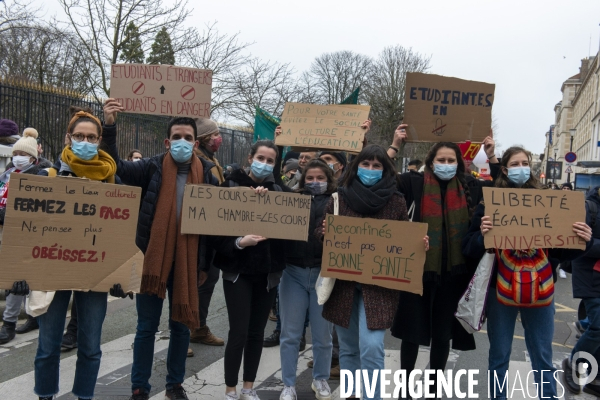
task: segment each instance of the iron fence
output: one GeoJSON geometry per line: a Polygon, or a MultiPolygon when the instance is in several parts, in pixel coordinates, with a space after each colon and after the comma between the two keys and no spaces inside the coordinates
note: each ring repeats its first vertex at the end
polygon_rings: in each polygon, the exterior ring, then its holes
{"type": "MultiPolygon", "coordinates": [[[[16,122],[22,131],[25,127],[34,127],[39,133],[39,140],[44,150],[44,157],[54,161],[60,154],[64,146],[64,142],[69,119],[69,106],[90,107],[95,115],[103,119],[102,104],[64,91],[41,88],[36,88],[0,81],[0,119],[10,119],[16,122]]],[[[125,158],[131,149],[139,149],[145,158],[165,152],[164,142],[168,125],[169,118],[162,116],[135,114],[120,114],[118,120],[118,135],[117,140],[120,157],[125,158]]],[[[248,154],[252,144],[253,132],[223,127],[219,129],[223,137],[222,147],[216,155],[222,166],[236,162],[242,165],[248,154]]]]}

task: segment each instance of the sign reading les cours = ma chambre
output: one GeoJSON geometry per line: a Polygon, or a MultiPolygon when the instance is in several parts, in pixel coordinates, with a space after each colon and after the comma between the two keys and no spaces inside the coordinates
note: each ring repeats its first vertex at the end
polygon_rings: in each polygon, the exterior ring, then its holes
{"type": "Polygon", "coordinates": [[[129,281],[110,282],[104,281],[126,263],[130,263],[131,274],[141,265],[134,260],[139,251],[135,243],[135,237],[141,193],[141,188],[101,183],[78,178],[49,177],[21,174],[12,174],[10,179],[1,252],[0,271],[0,288],[9,289],[14,281],[27,280],[32,290],[50,291],[57,290],[108,290],[114,283],[121,283],[125,290],[136,290],[129,287],[129,281]],[[97,287],[103,282],[107,284],[102,288],[97,287]]]}
{"type": "Polygon", "coordinates": [[[210,114],[212,79],[212,71],[167,65],[125,64],[113,64],[111,68],[111,81],[110,96],[120,102],[127,113],[135,113],[174,116],[209,118],[210,114]]]}
{"type": "Polygon", "coordinates": [[[407,73],[405,88],[404,123],[408,124],[408,141],[415,142],[437,142],[441,141],[456,142],[468,141],[477,142],[483,141],[489,134],[491,126],[491,114],[494,97],[495,85],[486,83],[422,73],[407,73]]]}
{"type": "Polygon", "coordinates": [[[356,153],[362,149],[365,134],[365,130],[361,128],[362,123],[369,118],[370,106],[356,105],[321,105],[298,103],[286,103],[281,119],[282,134],[277,137],[275,143],[280,146],[290,146],[301,149],[325,149],[351,152],[356,153]]]}
{"type": "Polygon", "coordinates": [[[243,236],[251,234],[263,236],[269,239],[283,239],[307,241],[310,215],[311,196],[285,192],[269,191],[263,195],[257,195],[252,189],[245,187],[228,188],[205,185],[186,185],[182,208],[182,222],[181,233],[186,234],[195,234],[229,236],[243,236]]]}
{"type": "Polygon", "coordinates": [[[484,243],[486,248],[509,249],[521,250],[543,248],[560,248],[585,249],[586,242],[573,232],[573,222],[585,222],[586,218],[584,193],[574,191],[558,191],[510,188],[497,188],[483,187],[485,210],[485,215],[490,217],[493,227],[489,232],[484,235],[484,243]]]}
{"type": "Polygon", "coordinates": [[[419,294],[423,294],[422,278],[426,254],[423,238],[426,237],[428,225],[424,223],[338,216],[327,214],[321,272],[323,276],[380,286],[391,289],[400,290],[419,294]]]}

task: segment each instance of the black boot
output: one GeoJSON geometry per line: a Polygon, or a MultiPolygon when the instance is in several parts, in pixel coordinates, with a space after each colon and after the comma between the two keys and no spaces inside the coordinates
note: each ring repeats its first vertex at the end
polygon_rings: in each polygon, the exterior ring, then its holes
{"type": "Polygon", "coordinates": [[[573,369],[574,365],[570,362],[569,358],[565,358],[562,363],[563,370],[562,375],[562,380],[564,384],[569,391],[574,394],[578,394],[581,392],[581,388],[579,384],[573,380],[573,369]]]}
{"type": "Polygon", "coordinates": [[[36,318],[32,317],[28,315],[27,321],[23,324],[19,326],[14,331],[18,334],[23,334],[39,328],[39,326],[36,318]]]}
{"type": "Polygon", "coordinates": [[[280,332],[276,330],[271,334],[271,335],[265,338],[264,339],[263,343],[263,347],[271,347],[278,346],[280,343],[280,332]]]}
{"type": "Polygon", "coordinates": [[[4,344],[9,342],[14,339],[15,335],[15,331],[16,323],[11,322],[7,322],[5,321],[0,329],[0,344],[4,344]]]}

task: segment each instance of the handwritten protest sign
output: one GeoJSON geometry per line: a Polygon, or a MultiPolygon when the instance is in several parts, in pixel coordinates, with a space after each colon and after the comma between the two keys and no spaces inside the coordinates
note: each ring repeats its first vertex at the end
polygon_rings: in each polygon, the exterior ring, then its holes
{"type": "Polygon", "coordinates": [[[357,153],[362,149],[365,132],[360,126],[368,117],[370,110],[370,106],[356,105],[349,106],[343,105],[321,105],[297,103],[286,103],[281,120],[282,134],[277,137],[275,143],[280,146],[291,146],[295,148],[326,149],[357,153]]]}
{"type": "MultiPolygon", "coordinates": [[[[27,280],[32,290],[91,290],[126,263],[140,251],[135,244],[135,236],[141,192],[141,188],[108,184],[76,178],[56,177],[52,178],[25,174],[13,174],[10,180],[0,262],[0,288],[9,289],[16,280],[27,280]]],[[[125,288],[130,288],[131,267],[129,263],[128,281],[105,283],[104,290],[118,282],[125,288]]]]}
{"type": "Polygon", "coordinates": [[[427,233],[428,224],[412,222],[338,216],[328,214],[326,218],[327,222],[324,243],[321,271],[322,276],[365,283],[419,294],[423,294],[422,278],[426,255],[423,239],[427,233]]]}
{"type": "Polygon", "coordinates": [[[127,113],[136,113],[160,115],[210,118],[210,113],[212,78],[212,71],[166,65],[124,64],[113,64],[111,68],[110,91],[110,96],[119,101],[127,113]]]}
{"type": "Polygon", "coordinates": [[[285,239],[307,241],[310,213],[311,197],[301,194],[270,191],[263,195],[256,195],[253,190],[245,187],[231,188],[225,188],[206,185],[186,185],[182,208],[182,233],[229,236],[242,236],[250,234],[260,235],[272,239],[285,239]]]}
{"type": "Polygon", "coordinates": [[[483,187],[485,207],[485,215],[490,216],[494,228],[484,235],[484,243],[487,248],[510,249],[559,248],[585,249],[585,241],[574,233],[572,225],[576,222],[585,222],[584,194],[580,192],[525,189],[507,189],[483,187]]]}
{"type": "Polygon", "coordinates": [[[405,88],[404,117],[403,122],[409,125],[408,132],[408,141],[415,142],[437,142],[441,141],[458,142],[466,141],[481,142],[489,134],[491,126],[491,114],[494,97],[495,85],[486,83],[422,73],[407,73],[405,88]]]}

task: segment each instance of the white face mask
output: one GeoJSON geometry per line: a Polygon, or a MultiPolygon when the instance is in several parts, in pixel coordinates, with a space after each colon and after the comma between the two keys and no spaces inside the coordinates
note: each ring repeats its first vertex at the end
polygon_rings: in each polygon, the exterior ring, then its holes
{"type": "Polygon", "coordinates": [[[30,156],[13,156],[12,161],[13,161],[13,165],[19,170],[23,170],[30,166],[32,164],[30,156]]]}

